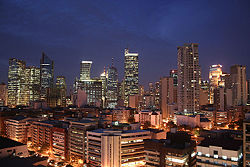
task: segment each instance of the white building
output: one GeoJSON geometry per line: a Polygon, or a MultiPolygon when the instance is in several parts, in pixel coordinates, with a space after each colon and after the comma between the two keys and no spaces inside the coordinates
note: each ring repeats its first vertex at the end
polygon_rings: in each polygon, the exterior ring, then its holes
{"type": "Polygon", "coordinates": [[[144,111],[139,111],[137,115],[136,113],[134,116],[135,120],[135,122],[141,122],[139,123],[144,124],[146,122],[150,122],[152,126],[157,126],[159,127],[161,125],[162,121],[162,116],[161,111],[154,111],[142,110],[144,111]]]}
{"type": "Polygon", "coordinates": [[[224,166],[230,166],[234,167],[239,166],[242,161],[242,141],[238,140],[219,138],[207,138],[201,142],[197,147],[197,167],[224,166]]]}
{"type": "Polygon", "coordinates": [[[199,127],[207,129],[211,129],[212,127],[212,122],[207,118],[203,118],[199,116],[201,115],[176,115],[178,114],[175,115],[177,122],[178,127],[180,125],[187,125],[193,128],[195,127],[199,127]]]}
{"type": "Polygon", "coordinates": [[[97,129],[99,130],[87,131],[87,163],[92,167],[103,166],[107,167],[136,166],[144,165],[145,163],[144,143],[143,139],[150,139],[150,132],[143,130],[129,130],[125,131],[110,129],[97,129]]]}

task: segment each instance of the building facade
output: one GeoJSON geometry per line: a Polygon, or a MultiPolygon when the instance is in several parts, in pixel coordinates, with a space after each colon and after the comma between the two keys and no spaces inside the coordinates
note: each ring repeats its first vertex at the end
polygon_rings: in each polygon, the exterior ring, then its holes
{"type": "Polygon", "coordinates": [[[225,139],[219,138],[205,138],[197,147],[197,167],[202,167],[223,166],[241,166],[242,164],[242,141],[238,140],[228,139],[230,138],[225,139]]]}
{"type": "Polygon", "coordinates": [[[108,67],[107,76],[107,82],[106,89],[107,87],[106,94],[106,99],[107,107],[110,108],[115,108],[117,104],[118,96],[118,73],[116,68],[112,66],[109,69],[108,67]]]}
{"type": "Polygon", "coordinates": [[[13,107],[17,106],[18,105],[24,105],[24,106],[28,105],[29,101],[28,90],[25,74],[26,63],[23,61],[13,58],[9,60],[8,80],[8,106],[13,107]]]}
{"type": "Polygon", "coordinates": [[[128,106],[129,98],[129,96],[131,96],[139,93],[139,66],[138,53],[129,53],[129,50],[127,49],[125,49],[125,54],[124,71],[124,85],[125,91],[124,89],[125,97],[125,101],[124,99],[125,106],[128,106]]]}
{"type": "Polygon", "coordinates": [[[59,96],[58,103],[57,105],[62,107],[66,107],[66,100],[67,88],[65,78],[64,76],[57,76],[56,81],[56,88],[57,88],[59,92],[59,96]]]}
{"type": "Polygon", "coordinates": [[[91,79],[91,71],[92,61],[82,61],[80,65],[80,81],[88,80],[91,79]]]}
{"type": "Polygon", "coordinates": [[[219,65],[211,65],[209,71],[209,78],[210,88],[209,86],[210,90],[209,88],[210,92],[209,90],[210,95],[209,98],[210,96],[209,100],[210,104],[214,104],[214,91],[219,85],[219,81],[221,80],[220,78],[222,74],[222,65],[218,64],[219,65]]]}
{"type": "Polygon", "coordinates": [[[87,132],[87,161],[91,167],[103,166],[108,167],[136,166],[145,165],[144,143],[144,139],[150,139],[150,132],[142,130],[127,130],[125,131],[109,129],[100,129],[96,130],[87,132]]]}
{"type": "Polygon", "coordinates": [[[0,106],[7,106],[8,93],[7,86],[5,83],[1,83],[0,86],[0,106]]]}
{"type": "Polygon", "coordinates": [[[189,135],[182,133],[177,132],[175,133],[168,133],[167,135],[167,139],[155,140],[145,140],[145,151],[146,167],[159,167],[178,166],[189,166],[191,167],[196,165],[195,162],[195,141],[191,140],[189,135]]]}
{"type": "Polygon", "coordinates": [[[169,114],[170,114],[168,109],[168,105],[174,103],[174,78],[170,77],[162,77],[160,80],[160,103],[162,114],[163,119],[165,119],[169,118],[169,114]]]}
{"type": "Polygon", "coordinates": [[[247,94],[246,77],[246,66],[240,65],[233,65],[235,66],[231,66],[230,71],[231,80],[232,86],[232,98],[233,104],[234,106],[241,105],[246,105],[247,103],[247,94]]]}
{"type": "Polygon", "coordinates": [[[29,103],[32,102],[36,101],[40,99],[40,68],[33,66],[29,66],[31,67],[26,67],[26,72],[25,70],[26,74],[25,73],[26,77],[26,80],[28,87],[29,103]]]}
{"type": "Polygon", "coordinates": [[[54,61],[52,61],[43,51],[42,56],[42,58],[40,60],[40,90],[41,88],[40,95],[40,99],[45,100],[46,100],[47,96],[47,92],[48,88],[52,88],[53,87],[54,77],[54,61]]]}
{"type": "Polygon", "coordinates": [[[71,161],[74,160],[77,162],[81,161],[84,162],[86,161],[86,153],[87,137],[86,132],[87,134],[87,130],[92,130],[97,128],[97,122],[93,121],[86,120],[82,120],[80,121],[71,121],[69,126],[68,135],[68,136],[69,156],[71,161]]]}
{"type": "Polygon", "coordinates": [[[177,48],[178,56],[178,104],[178,110],[179,112],[190,113],[197,113],[199,110],[199,105],[200,77],[201,73],[200,70],[199,61],[198,48],[198,44],[192,43],[188,44],[184,44],[184,46],[181,46],[177,48]]]}

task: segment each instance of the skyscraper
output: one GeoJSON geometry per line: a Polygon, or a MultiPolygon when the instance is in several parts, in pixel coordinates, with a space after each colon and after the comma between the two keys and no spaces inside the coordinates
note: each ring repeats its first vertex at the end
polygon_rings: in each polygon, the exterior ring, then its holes
{"type": "Polygon", "coordinates": [[[5,83],[1,83],[0,86],[0,106],[6,106],[7,104],[7,98],[8,100],[7,96],[8,97],[7,91],[8,93],[7,86],[5,83]]]}
{"type": "Polygon", "coordinates": [[[90,77],[92,61],[82,61],[80,65],[80,79],[76,78],[74,85],[74,94],[77,95],[79,91],[83,91],[83,92],[86,96],[86,102],[88,105],[99,106],[103,105],[102,100],[102,89],[103,81],[99,78],[92,78],[90,77]]]}
{"type": "Polygon", "coordinates": [[[198,48],[198,44],[192,43],[188,44],[184,44],[184,46],[180,46],[177,48],[178,56],[178,111],[186,114],[187,113],[195,113],[199,111],[199,98],[200,84],[199,86],[200,78],[200,68],[199,63],[198,48]]]}
{"type": "Polygon", "coordinates": [[[231,66],[230,70],[232,87],[232,92],[233,104],[234,106],[241,105],[246,105],[247,101],[247,94],[246,77],[246,66],[240,65],[233,65],[235,66],[231,66]]]}
{"type": "Polygon", "coordinates": [[[47,95],[47,89],[53,87],[54,73],[54,61],[52,61],[43,51],[42,56],[42,57],[40,61],[40,87],[41,91],[40,94],[40,98],[43,100],[45,100],[47,95]]]}
{"type": "Polygon", "coordinates": [[[106,107],[106,97],[107,83],[107,74],[104,66],[104,72],[100,75],[100,79],[102,82],[102,104],[103,102],[102,106],[105,107],[106,107]]]}
{"type": "Polygon", "coordinates": [[[80,65],[80,81],[87,80],[91,79],[90,78],[91,71],[92,61],[82,61],[80,65]]]}
{"type": "Polygon", "coordinates": [[[26,63],[23,61],[13,58],[9,60],[8,80],[8,106],[13,107],[14,107],[17,105],[28,105],[29,99],[28,101],[27,84],[25,74],[26,63]]]}
{"type": "Polygon", "coordinates": [[[29,102],[32,102],[40,99],[40,68],[33,66],[29,66],[31,67],[26,67],[26,71],[25,69],[26,75],[25,73],[26,77],[26,81],[28,86],[29,102]]]}
{"type": "Polygon", "coordinates": [[[117,106],[118,94],[118,73],[116,68],[112,66],[108,69],[107,76],[107,95],[106,93],[107,101],[107,107],[110,108],[115,108],[116,104],[117,106]]]}
{"type": "Polygon", "coordinates": [[[220,79],[221,81],[222,71],[222,65],[218,64],[219,65],[211,65],[209,71],[209,77],[210,85],[209,94],[209,98],[210,104],[213,104],[214,102],[214,91],[219,85],[220,79]]]}
{"type": "Polygon", "coordinates": [[[59,96],[58,103],[57,105],[63,107],[67,106],[66,105],[66,96],[67,90],[65,78],[64,76],[57,76],[56,81],[56,87],[59,91],[57,92],[59,92],[59,96]]]}
{"type": "Polygon", "coordinates": [[[124,102],[127,107],[128,105],[129,96],[131,96],[137,94],[138,94],[139,85],[138,84],[139,81],[138,76],[138,69],[139,65],[138,58],[138,53],[129,53],[129,50],[127,49],[125,49],[125,58],[124,69],[124,73],[125,91],[125,98],[124,102]]]}

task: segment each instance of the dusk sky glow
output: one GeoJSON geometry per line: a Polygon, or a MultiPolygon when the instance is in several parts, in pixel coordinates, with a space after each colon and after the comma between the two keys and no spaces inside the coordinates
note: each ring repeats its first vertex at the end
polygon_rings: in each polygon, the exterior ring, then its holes
{"type": "MultiPolygon", "coordinates": [[[[224,72],[229,72],[229,67],[234,64],[250,65],[250,56],[249,52],[250,44],[250,1],[226,0],[196,0],[182,1],[178,0],[174,1],[170,0],[137,0],[125,1],[109,0],[69,1],[65,0],[55,1],[6,0],[0,0],[0,42],[1,46],[0,67],[0,81],[7,82],[8,64],[9,58],[17,58],[26,61],[27,65],[34,65],[39,66],[39,61],[43,50],[55,63],[55,76],[60,75],[64,75],[68,85],[72,85],[75,77],[79,77],[80,69],[80,62],[83,60],[93,60],[92,73],[92,77],[100,75],[103,71],[104,66],[111,65],[111,59],[114,58],[114,66],[118,68],[118,73],[120,80],[123,76],[124,58],[124,50],[127,46],[131,52],[139,52],[139,79],[140,83],[145,85],[149,82],[159,81],[160,77],[169,75],[169,69],[177,69],[177,46],[192,42],[199,44],[199,55],[202,74],[202,79],[208,79],[208,74],[209,66],[213,64],[222,64],[224,72]]],[[[250,72],[250,68],[247,67],[248,79],[250,72]]]]}

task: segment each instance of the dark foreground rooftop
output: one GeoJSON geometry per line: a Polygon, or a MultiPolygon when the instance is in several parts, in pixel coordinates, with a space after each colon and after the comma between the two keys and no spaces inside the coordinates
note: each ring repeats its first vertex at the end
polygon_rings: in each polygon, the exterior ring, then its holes
{"type": "Polygon", "coordinates": [[[17,146],[26,145],[24,144],[7,138],[1,137],[0,137],[0,149],[8,148],[17,146]]]}
{"type": "Polygon", "coordinates": [[[203,140],[198,146],[209,147],[209,146],[213,146],[222,147],[223,149],[230,150],[238,151],[243,144],[241,140],[237,140],[221,138],[207,138],[203,140]]]}

